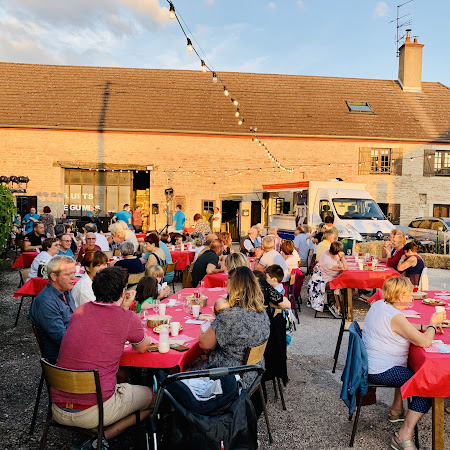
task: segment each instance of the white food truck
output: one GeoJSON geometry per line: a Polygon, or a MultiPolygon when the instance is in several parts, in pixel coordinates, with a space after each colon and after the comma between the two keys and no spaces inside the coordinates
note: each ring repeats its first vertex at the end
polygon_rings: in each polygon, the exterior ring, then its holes
{"type": "Polygon", "coordinates": [[[365,190],[365,185],[360,183],[351,183],[335,180],[328,180],[327,182],[311,181],[304,181],[293,183],[264,185],[262,190],[268,200],[268,226],[277,226],[281,237],[292,238],[296,226],[307,223],[314,232],[328,214],[334,216],[334,225],[338,230],[340,239],[345,238],[358,241],[382,238],[389,235],[395,227],[384,215],[370,193],[365,190]]]}

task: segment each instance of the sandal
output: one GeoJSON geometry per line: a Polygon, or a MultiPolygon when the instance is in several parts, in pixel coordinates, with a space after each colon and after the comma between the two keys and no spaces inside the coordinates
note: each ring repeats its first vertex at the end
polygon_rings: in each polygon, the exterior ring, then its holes
{"type": "Polygon", "coordinates": [[[405,412],[404,410],[399,414],[397,415],[389,414],[388,418],[389,422],[393,423],[402,422],[405,420],[405,412]]]}
{"type": "Polygon", "coordinates": [[[404,441],[401,440],[397,432],[395,432],[395,433],[391,440],[391,448],[395,450],[402,450],[405,448],[410,447],[415,450],[417,450],[417,448],[415,444],[412,439],[411,439],[404,441]],[[398,443],[396,439],[396,437],[398,439],[398,443]]]}

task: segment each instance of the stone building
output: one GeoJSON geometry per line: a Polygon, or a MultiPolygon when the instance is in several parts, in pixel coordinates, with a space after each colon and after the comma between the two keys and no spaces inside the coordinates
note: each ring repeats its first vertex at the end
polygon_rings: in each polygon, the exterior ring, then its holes
{"type": "Polygon", "coordinates": [[[48,204],[57,216],[65,209],[70,217],[79,217],[97,205],[105,214],[137,200],[147,207],[157,206],[150,215],[150,228],[166,225],[166,189],[173,188],[173,198],[169,197],[169,214],[177,203],[182,203],[190,224],[195,213],[217,206],[223,210],[225,220],[231,220],[243,209],[251,211],[249,216],[242,217],[241,231],[261,218],[260,202],[242,203],[241,193],[261,190],[262,184],[295,182],[301,180],[325,180],[337,177],[350,182],[362,182],[387,214],[392,213],[396,222],[406,225],[412,218],[423,215],[450,215],[450,89],[439,82],[422,82],[422,46],[408,36],[400,51],[398,80],[382,80],[245,73],[220,73],[230,95],[225,96],[221,85],[200,71],[164,70],[38,65],[0,63],[0,175],[24,175],[30,178],[27,195],[18,197],[18,205],[23,208],[37,202],[38,210],[48,204]],[[246,121],[240,126],[235,115],[237,108],[246,121]],[[253,141],[250,127],[257,129],[258,142],[253,141]],[[278,168],[277,160],[282,165],[294,171],[285,171],[278,168]],[[230,99],[239,101],[237,107],[230,99]]]}

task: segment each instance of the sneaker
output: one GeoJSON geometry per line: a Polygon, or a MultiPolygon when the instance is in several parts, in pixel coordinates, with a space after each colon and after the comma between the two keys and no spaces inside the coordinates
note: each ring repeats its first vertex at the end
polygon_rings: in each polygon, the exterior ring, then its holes
{"type": "Polygon", "coordinates": [[[334,318],[338,319],[342,318],[342,316],[340,312],[335,306],[336,305],[329,305],[329,307],[328,307],[330,312],[334,317],[334,318]]]}
{"type": "MultiPolygon", "coordinates": [[[[109,450],[109,444],[105,438],[102,438],[102,441],[101,450],[109,450]]],[[[97,447],[98,439],[94,439],[92,442],[92,444],[91,448],[93,449],[97,449],[97,447]]]]}

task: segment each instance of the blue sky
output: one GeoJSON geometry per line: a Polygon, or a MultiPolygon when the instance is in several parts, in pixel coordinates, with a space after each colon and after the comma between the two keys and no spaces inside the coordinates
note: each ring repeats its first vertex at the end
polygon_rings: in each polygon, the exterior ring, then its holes
{"type": "MultiPolygon", "coordinates": [[[[397,4],[403,2],[368,0],[175,0],[174,5],[190,29],[212,67],[219,72],[234,71],[392,79],[396,79],[398,71],[395,42],[395,24],[388,22],[396,17],[397,4]]],[[[199,61],[186,51],[186,41],[176,22],[168,20],[168,3],[164,0],[0,0],[0,61],[53,64],[113,66],[176,69],[199,69],[199,61]]],[[[415,0],[402,8],[402,14],[412,14],[403,20],[412,19],[412,35],[419,35],[419,41],[424,44],[423,81],[439,81],[450,87],[450,38],[447,30],[450,5],[449,0],[415,0]]]]}

